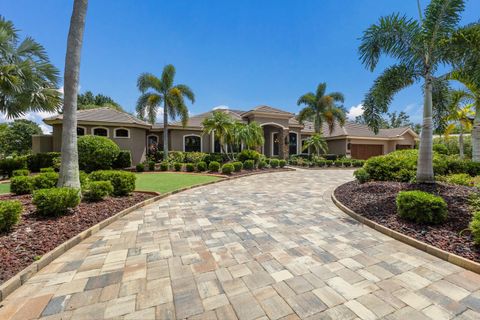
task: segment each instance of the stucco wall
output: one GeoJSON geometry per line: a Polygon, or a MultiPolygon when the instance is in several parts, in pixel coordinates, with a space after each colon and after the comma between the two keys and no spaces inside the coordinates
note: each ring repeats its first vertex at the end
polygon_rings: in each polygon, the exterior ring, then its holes
{"type": "Polygon", "coordinates": [[[337,140],[329,140],[327,141],[328,149],[328,154],[345,155],[346,153],[346,139],[341,139],[337,140]]]}
{"type": "Polygon", "coordinates": [[[42,153],[49,152],[53,151],[53,136],[51,135],[33,135],[32,138],[32,153],[36,154],[37,153],[42,153]]]}
{"type": "Polygon", "coordinates": [[[279,125],[283,127],[288,128],[288,119],[284,119],[268,118],[254,116],[250,118],[250,119],[257,122],[261,124],[270,123],[278,124],[279,125]]]}

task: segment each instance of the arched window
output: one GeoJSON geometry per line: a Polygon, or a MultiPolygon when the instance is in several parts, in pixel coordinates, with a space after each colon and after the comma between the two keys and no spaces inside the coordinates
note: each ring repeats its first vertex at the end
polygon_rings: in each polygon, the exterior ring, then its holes
{"type": "Polygon", "coordinates": [[[118,128],[114,130],[114,137],[117,138],[130,138],[130,130],[128,129],[122,128],[118,128]]]}
{"type": "Polygon", "coordinates": [[[186,135],[188,136],[184,136],[184,152],[201,152],[201,137],[196,135],[186,135]]]}
{"type": "Polygon", "coordinates": [[[108,130],[106,128],[98,127],[97,128],[93,128],[92,134],[96,136],[101,136],[108,137],[108,130]]]}
{"type": "Polygon", "coordinates": [[[84,136],[86,133],[86,129],[83,127],[77,127],[77,136],[84,136]]]}

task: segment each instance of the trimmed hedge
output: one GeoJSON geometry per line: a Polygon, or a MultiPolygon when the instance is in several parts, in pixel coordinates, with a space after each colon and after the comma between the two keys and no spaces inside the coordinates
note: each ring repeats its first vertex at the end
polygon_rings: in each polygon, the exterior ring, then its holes
{"type": "Polygon", "coordinates": [[[124,196],[129,194],[135,190],[135,183],[136,177],[134,173],[124,171],[114,170],[99,170],[91,173],[89,177],[91,181],[110,181],[114,189],[112,194],[116,196],[124,196]]]}
{"type": "Polygon", "coordinates": [[[28,169],[17,169],[12,172],[12,176],[14,177],[21,176],[29,176],[30,172],[28,169]]]}
{"type": "Polygon", "coordinates": [[[272,159],[271,158],[270,163],[271,168],[275,168],[274,169],[278,167],[279,165],[279,160],[277,159],[272,159]]]}
{"type": "Polygon", "coordinates": [[[225,174],[230,175],[235,169],[233,164],[231,163],[227,163],[223,165],[221,170],[222,174],[225,174]]]}
{"type": "Polygon", "coordinates": [[[453,174],[445,176],[438,176],[437,179],[438,181],[442,181],[447,183],[466,186],[473,186],[474,184],[474,178],[472,178],[469,174],[465,173],[459,173],[457,174],[453,174]]]}
{"type": "Polygon", "coordinates": [[[26,161],[28,169],[32,172],[39,172],[41,168],[52,167],[54,166],[56,162],[61,156],[60,152],[45,152],[47,153],[42,153],[32,154],[27,156],[26,161]]]}
{"type": "Polygon", "coordinates": [[[360,183],[364,183],[370,180],[371,179],[370,176],[366,170],[362,168],[360,168],[354,171],[354,176],[360,183]]]}
{"type": "Polygon", "coordinates": [[[51,167],[45,167],[47,168],[42,168],[40,169],[40,173],[55,172],[55,169],[51,167]]]}
{"type": "Polygon", "coordinates": [[[444,222],[447,218],[448,213],[447,209],[447,205],[443,198],[423,191],[402,191],[398,193],[396,200],[397,212],[400,217],[419,223],[432,224],[438,224],[444,222]]]}
{"type": "Polygon", "coordinates": [[[160,171],[168,171],[169,169],[169,163],[166,161],[164,161],[160,163],[160,171]]]}
{"type": "Polygon", "coordinates": [[[193,163],[187,163],[186,166],[186,171],[189,172],[193,172],[195,171],[195,167],[193,163]]]}
{"type": "Polygon", "coordinates": [[[197,171],[202,172],[206,171],[207,169],[207,163],[205,161],[201,161],[197,163],[197,171]]]}
{"type": "Polygon", "coordinates": [[[211,161],[208,166],[209,171],[214,172],[218,172],[220,169],[220,163],[216,161],[211,161]]]}
{"type": "Polygon", "coordinates": [[[138,163],[136,166],[136,172],[139,172],[140,173],[145,171],[145,165],[142,163],[138,163]]]}
{"type": "Polygon", "coordinates": [[[132,166],[131,152],[128,150],[120,150],[119,154],[118,155],[113,163],[113,168],[120,169],[128,168],[132,166]]]}
{"type": "Polygon", "coordinates": [[[19,222],[23,207],[20,201],[16,200],[10,201],[0,201],[0,232],[9,231],[13,226],[19,222]]]}
{"type": "Polygon", "coordinates": [[[235,173],[236,172],[240,172],[242,170],[243,166],[242,162],[238,161],[237,162],[233,162],[232,164],[234,168],[235,173]]]}
{"type": "Polygon", "coordinates": [[[264,160],[260,160],[262,161],[259,161],[258,165],[258,169],[263,169],[267,167],[267,162],[264,160]]]}
{"type": "Polygon", "coordinates": [[[109,181],[92,181],[91,183],[90,181],[82,192],[84,199],[91,202],[94,202],[102,200],[109,195],[113,193],[114,189],[112,183],[109,181]]]}
{"type": "Polygon", "coordinates": [[[239,161],[244,162],[247,160],[253,160],[254,162],[255,163],[259,161],[260,157],[260,153],[254,150],[250,150],[246,149],[244,150],[243,150],[239,153],[238,158],[239,161]]]}
{"type": "Polygon", "coordinates": [[[0,160],[0,175],[5,175],[11,178],[13,171],[20,169],[25,169],[26,167],[26,157],[16,157],[14,158],[8,158],[0,160]]]}
{"type": "Polygon", "coordinates": [[[45,216],[57,216],[65,214],[69,208],[75,208],[80,202],[80,191],[76,189],[70,188],[52,188],[50,189],[42,189],[34,191],[33,195],[33,199],[32,203],[37,206],[37,214],[45,216]]]}
{"type": "Polygon", "coordinates": [[[243,168],[247,170],[253,170],[255,167],[255,161],[253,160],[245,160],[243,164],[243,168]]]}
{"type": "Polygon", "coordinates": [[[11,178],[10,183],[10,192],[17,195],[29,194],[33,192],[34,186],[33,188],[32,178],[27,176],[16,176],[11,178]]]}
{"type": "Polygon", "coordinates": [[[151,171],[155,171],[155,162],[153,161],[149,161],[148,164],[148,170],[151,171]]]}
{"type": "Polygon", "coordinates": [[[175,171],[179,172],[180,171],[181,171],[183,164],[178,162],[175,162],[173,165],[175,171]]]}
{"type": "Polygon", "coordinates": [[[120,153],[120,149],[116,143],[106,137],[87,135],[78,138],[78,145],[79,163],[80,169],[89,172],[98,170],[111,169],[115,161],[120,153]]]}
{"type": "Polygon", "coordinates": [[[284,168],[285,167],[287,163],[286,160],[283,159],[279,161],[279,164],[280,168],[284,168]]]}
{"type": "Polygon", "coordinates": [[[54,188],[57,184],[59,178],[59,174],[54,172],[44,172],[46,173],[41,173],[33,177],[32,176],[32,181],[34,190],[54,188]]]}

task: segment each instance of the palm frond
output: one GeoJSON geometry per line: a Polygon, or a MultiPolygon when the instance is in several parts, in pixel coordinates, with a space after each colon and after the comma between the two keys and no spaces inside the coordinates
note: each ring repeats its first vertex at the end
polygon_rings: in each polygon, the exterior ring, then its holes
{"type": "Polygon", "coordinates": [[[314,94],[310,92],[299,97],[299,98],[297,101],[297,105],[299,105],[303,104],[309,106],[313,105],[316,103],[316,99],[315,94],[314,94]]]}
{"type": "Polygon", "coordinates": [[[298,121],[301,123],[303,123],[306,121],[313,121],[313,118],[315,114],[314,110],[310,107],[306,107],[300,110],[298,117],[298,121]]]}
{"type": "Polygon", "coordinates": [[[181,94],[193,103],[195,102],[195,96],[193,92],[188,86],[181,84],[175,86],[181,93],[181,94]]]}
{"type": "Polygon", "coordinates": [[[331,97],[332,97],[334,102],[339,102],[343,103],[345,99],[343,93],[339,92],[332,92],[327,95],[331,97]]]}
{"type": "Polygon", "coordinates": [[[162,72],[161,79],[161,85],[162,91],[167,91],[173,87],[174,78],[175,78],[176,71],[174,66],[170,64],[169,64],[164,67],[164,68],[162,72]]]}
{"type": "Polygon", "coordinates": [[[318,99],[324,96],[326,91],[326,88],[327,84],[325,83],[321,83],[317,86],[316,93],[316,99],[318,99]]]}
{"type": "Polygon", "coordinates": [[[150,89],[152,89],[156,91],[160,91],[161,87],[161,84],[159,79],[154,75],[150,73],[143,73],[138,77],[137,82],[137,86],[139,90],[143,93],[150,89]]]}
{"type": "Polygon", "coordinates": [[[461,18],[461,13],[464,9],[464,0],[432,0],[427,7],[425,11],[425,17],[423,21],[423,26],[425,37],[429,42],[429,46],[431,50],[440,39],[445,39],[454,32],[461,18]]]}

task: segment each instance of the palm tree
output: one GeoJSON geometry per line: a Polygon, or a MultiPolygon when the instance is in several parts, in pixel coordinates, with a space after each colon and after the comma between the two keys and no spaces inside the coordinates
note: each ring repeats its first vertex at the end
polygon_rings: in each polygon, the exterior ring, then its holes
{"type": "Polygon", "coordinates": [[[316,133],[304,141],[304,144],[302,148],[302,151],[308,150],[309,148],[313,148],[318,157],[319,155],[323,153],[323,154],[327,153],[328,149],[328,147],[327,143],[325,139],[321,134],[322,133],[316,133]]]}
{"type": "Polygon", "coordinates": [[[168,119],[174,120],[179,116],[184,127],[186,127],[188,120],[188,108],[185,103],[185,98],[194,103],[195,99],[193,91],[187,86],[182,84],[174,85],[174,79],[176,71],[174,66],[170,64],[164,67],[161,77],[161,79],[150,73],[144,73],[140,75],[137,81],[137,87],[142,93],[137,102],[136,110],[139,117],[144,120],[147,118],[150,123],[154,124],[157,116],[158,108],[163,104],[163,138],[164,158],[166,159],[168,155],[168,119]]]}
{"type": "Polygon", "coordinates": [[[258,122],[254,121],[244,125],[242,126],[239,134],[241,143],[243,143],[247,149],[252,149],[261,146],[265,143],[263,129],[258,122]]]}
{"type": "Polygon", "coordinates": [[[70,27],[67,42],[67,49],[65,61],[64,82],[64,102],[63,113],[62,136],[60,174],[58,182],[58,187],[65,187],[80,188],[77,140],[77,100],[79,80],[81,53],[87,8],[88,4],[88,0],[74,0],[73,11],[70,22],[70,27]]]}
{"type": "Polygon", "coordinates": [[[59,72],[50,62],[43,47],[33,39],[29,37],[20,42],[19,40],[18,31],[13,25],[11,21],[7,21],[4,17],[0,16],[0,112],[5,113],[7,117],[12,118],[19,117],[29,111],[57,111],[61,104],[61,95],[58,90],[59,72]]]}
{"type": "Polygon", "coordinates": [[[203,127],[203,134],[214,134],[214,137],[219,141],[222,152],[226,152],[224,149],[224,145],[229,139],[231,142],[232,131],[235,125],[233,120],[227,113],[217,110],[212,113],[210,117],[204,119],[202,123],[203,127]]]}
{"type": "MultiPolygon", "coordinates": [[[[371,26],[364,32],[359,49],[360,57],[364,65],[373,72],[382,54],[396,59],[398,63],[386,69],[376,80],[364,99],[364,116],[368,124],[377,132],[382,113],[388,112],[388,106],[397,92],[406,87],[423,79],[424,97],[423,120],[420,142],[417,172],[417,182],[434,182],[432,140],[433,127],[432,116],[432,105],[434,101],[440,103],[445,100],[440,97],[445,94],[445,83],[435,78],[434,74],[440,64],[451,61],[452,56],[445,44],[455,31],[460,20],[460,15],[464,8],[464,0],[432,0],[425,10],[425,17],[423,17],[418,3],[420,17],[419,21],[395,14],[381,18],[378,23],[371,26]]],[[[443,106],[435,105],[439,110],[443,106]]]]}
{"type": "Polygon", "coordinates": [[[451,133],[458,125],[459,129],[459,154],[461,159],[465,158],[464,157],[464,151],[463,134],[465,130],[470,131],[472,128],[472,123],[471,118],[473,117],[474,113],[472,109],[473,105],[471,104],[466,105],[462,105],[468,98],[468,92],[461,90],[453,90],[451,94],[450,107],[449,105],[451,111],[449,115],[446,120],[451,122],[447,127],[445,131],[445,137],[447,140],[451,133]]]}
{"type": "Polygon", "coordinates": [[[343,126],[345,122],[345,113],[343,107],[335,104],[337,102],[344,103],[344,97],[342,93],[338,92],[333,92],[325,95],[326,87],[326,83],[320,83],[317,88],[316,93],[309,92],[301,96],[297,102],[297,106],[302,104],[306,105],[300,112],[298,118],[300,122],[304,122],[306,120],[314,121],[314,129],[316,133],[321,133],[323,122],[327,123],[330,133],[332,133],[336,122],[343,126]]]}

